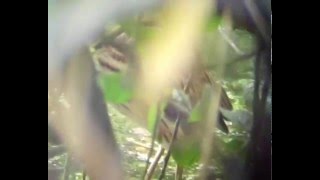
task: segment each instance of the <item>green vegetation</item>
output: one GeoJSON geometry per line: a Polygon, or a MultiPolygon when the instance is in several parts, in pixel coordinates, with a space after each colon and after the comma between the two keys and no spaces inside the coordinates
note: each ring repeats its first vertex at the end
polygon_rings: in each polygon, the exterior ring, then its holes
{"type": "MultiPolygon", "coordinates": [[[[128,118],[124,116],[111,107],[109,107],[109,113],[117,140],[123,156],[123,161],[126,172],[127,179],[131,180],[140,179],[145,168],[147,157],[151,144],[151,135],[147,130],[140,127],[128,118]]],[[[235,62],[231,61],[240,55],[230,48],[228,51],[228,60],[231,59],[226,67],[225,77],[223,81],[223,85],[226,89],[231,100],[235,110],[250,110],[246,102],[250,100],[244,98],[244,95],[248,88],[251,87],[253,80],[253,65],[251,59],[241,60],[235,62]]],[[[225,135],[218,131],[218,137],[217,144],[219,153],[212,159],[215,163],[215,168],[218,176],[222,176],[223,171],[221,161],[225,156],[231,156],[244,157],[244,152],[248,137],[248,132],[244,131],[245,128],[237,126],[233,123],[229,123],[230,127],[230,135],[225,135]]],[[[119,82],[119,76],[115,76],[110,78],[114,84],[106,84],[102,81],[100,81],[102,88],[110,94],[105,94],[105,99],[117,103],[127,102],[132,96],[132,90],[122,91],[119,82]],[[120,97],[117,99],[112,99],[115,97],[120,97]]],[[[230,37],[235,43],[240,50],[246,54],[252,52],[253,48],[252,44],[254,40],[248,33],[236,30],[230,37]]],[[[147,29],[140,30],[132,27],[132,24],[136,27],[136,24],[126,22],[124,27],[134,36],[144,41],[148,37],[152,36],[153,33],[147,29]]],[[[63,168],[66,158],[65,154],[53,158],[48,162],[49,166],[58,167],[63,168]]],[[[183,176],[187,179],[194,179],[199,169],[199,165],[195,164],[191,167],[186,169],[183,176]]],[[[167,169],[165,179],[174,179],[174,174],[176,165],[171,157],[167,169]]],[[[70,179],[80,179],[82,176],[82,169],[78,167],[71,169],[70,179]]],[[[163,158],[162,158],[155,172],[154,178],[159,176],[163,165],[163,158]]],[[[210,21],[209,25],[209,29],[217,27],[215,21],[210,21]]],[[[159,149],[160,145],[156,143],[155,150],[159,149]]],[[[195,112],[194,116],[198,115],[195,112]]],[[[49,149],[52,146],[48,145],[49,149]]]]}

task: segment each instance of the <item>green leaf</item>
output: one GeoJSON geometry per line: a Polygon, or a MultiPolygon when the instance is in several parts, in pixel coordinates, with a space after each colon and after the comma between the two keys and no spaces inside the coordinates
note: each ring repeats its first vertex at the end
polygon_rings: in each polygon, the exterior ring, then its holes
{"type": "Polygon", "coordinates": [[[198,122],[204,119],[205,117],[203,111],[204,110],[202,110],[200,105],[197,106],[193,109],[189,118],[188,122],[192,123],[194,122],[198,122]]]}
{"type": "Polygon", "coordinates": [[[125,103],[131,100],[133,96],[134,93],[133,88],[124,85],[125,75],[123,74],[117,73],[119,74],[100,74],[99,79],[98,77],[98,82],[104,94],[104,96],[105,100],[111,103],[115,103],[117,104],[121,103],[125,103]]]}
{"type": "Polygon", "coordinates": [[[211,97],[211,87],[207,86],[208,87],[205,87],[203,91],[204,91],[202,97],[200,101],[194,108],[191,112],[191,114],[188,120],[188,122],[192,123],[194,122],[198,122],[204,120],[206,116],[207,111],[210,105],[211,97]]]}
{"type": "Polygon", "coordinates": [[[229,156],[232,155],[245,155],[246,150],[245,152],[246,143],[246,139],[243,137],[239,137],[233,136],[227,139],[229,140],[225,141],[224,140],[223,150],[224,148],[224,153],[229,156]]]}
{"type": "Polygon", "coordinates": [[[179,140],[178,144],[173,146],[172,152],[172,156],[173,158],[179,166],[186,168],[192,166],[192,165],[200,160],[201,151],[199,142],[195,141],[190,141],[187,139],[183,140],[185,141],[181,141],[179,140]]]}
{"type": "Polygon", "coordinates": [[[148,113],[148,129],[151,133],[152,132],[154,131],[157,120],[158,114],[158,106],[159,105],[155,104],[151,106],[148,113]]]}
{"type": "Polygon", "coordinates": [[[150,108],[148,112],[148,130],[151,132],[153,132],[155,129],[156,124],[158,120],[158,116],[160,119],[161,115],[162,114],[157,114],[163,112],[166,104],[168,103],[165,101],[158,104],[153,104],[150,108]],[[159,107],[160,105],[160,109],[159,107]]]}
{"type": "Polygon", "coordinates": [[[218,16],[211,16],[211,17],[208,22],[205,28],[205,29],[207,32],[211,32],[215,30],[217,30],[218,26],[221,24],[222,18],[218,16]]]}

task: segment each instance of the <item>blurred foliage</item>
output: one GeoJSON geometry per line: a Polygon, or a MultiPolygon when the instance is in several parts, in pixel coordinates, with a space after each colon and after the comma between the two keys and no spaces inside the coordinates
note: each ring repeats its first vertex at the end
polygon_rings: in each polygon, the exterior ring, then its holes
{"type": "MultiPolygon", "coordinates": [[[[123,155],[123,161],[126,171],[127,179],[140,179],[145,168],[147,157],[151,143],[151,138],[149,132],[141,128],[136,124],[116,111],[110,106],[109,111],[118,144],[119,144],[123,155]]],[[[234,62],[229,62],[225,69],[225,75],[222,83],[226,90],[231,100],[235,110],[248,110],[244,96],[246,90],[252,86],[253,78],[253,65],[251,59],[234,62]]],[[[248,133],[241,128],[229,123],[230,127],[230,134],[226,135],[218,131],[218,138],[217,143],[219,147],[219,154],[214,157],[215,165],[215,169],[218,177],[222,175],[223,170],[222,165],[223,158],[227,156],[236,156],[243,157],[248,138],[248,133]]],[[[148,27],[142,26],[137,20],[128,20],[120,23],[123,30],[135,39],[138,44],[138,48],[159,29],[152,27],[148,27]]],[[[120,87],[120,77],[112,77],[111,80],[116,85],[106,84],[100,81],[100,84],[107,93],[105,98],[112,102],[121,103],[129,100],[132,95],[132,90],[122,91],[120,87]],[[112,98],[119,97],[116,99],[112,98]]],[[[253,51],[254,38],[244,31],[234,30],[230,37],[242,52],[249,53],[253,51]]],[[[194,179],[200,167],[197,163],[183,172],[186,179],[194,179]]],[[[65,155],[61,155],[49,161],[50,166],[59,167],[63,168],[65,159],[65,155]]],[[[174,179],[175,164],[171,157],[166,174],[165,179],[174,179]]],[[[219,26],[220,19],[210,19],[206,30],[209,31],[219,26]]],[[[68,179],[80,179],[82,175],[81,170],[76,168],[68,179]]],[[[239,55],[230,48],[228,51],[228,60],[232,60],[239,55]]],[[[163,159],[161,159],[157,169],[156,169],[154,178],[158,177],[161,171],[159,167],[163,167],[163,159]]],[[[154,120],[156,114],[152,111],[150,119],[154,120]]],[[[155,149],[159,149],[160,145],[156,143],[155,149]]],[[[207,47],[209,50],[215,47],[207,47]]]]}
{"type": "MultiPolygon", "coordinates": [[[[223,83],[224,86],[227,90],[227,92],[236,110],[237,109],[246,109],[245,101],[243,98],[246,89],[250,87],[250,86],[253,81],[253,65],[252,60],[254,56],[250,58],[238,60],[234,62],[231,60],[237,59],[240,55],[247,54],[254,52],[254,48],[255,40],[251,34],[245,31],[241,30],[235,30],[230,34],[230,38],[243,53],[244,54],[238,54],[231,48],[228,49],[228,57],[227,61],[229,61],[225,69],[225,73],[223,83]]],[[[144,50],[139,49],[140,45],[144,43],[146,39],[153,37],[154,32],[160,29],[156,27],[145,26],[136,20],[130,19],[120,23],[122,29],[127,33],[136,39],[137,46],[137,50],[142,51],[144,50]]],[[[205,34],[212,31],[218,27],[222,19],[215,17],[217,16],[212,16],[208,21],[206,31],[204,35],[203,53],[207,54],[211,54],[214,49],[213,44],[207,43],[209,36],[205,34]]]]}
{"type": "Polygon", "coordinates": [[[98,80],[99,78],[99,82],[100,86],[104,93],[105,99],[107,102],[114,103],[118,103],[116,104],[127,102],[133,97],[133,93],[134,93],[133,89],[129,88],[129,86],[125,86],[123,80],[125,75],[121,74],[116,74],[108,75],[100,74],[98,80]]]}

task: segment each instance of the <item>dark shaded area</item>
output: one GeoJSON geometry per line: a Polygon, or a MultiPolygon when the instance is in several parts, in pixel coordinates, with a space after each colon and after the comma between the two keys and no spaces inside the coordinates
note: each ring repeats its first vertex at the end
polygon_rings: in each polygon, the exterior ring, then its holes
{"type": "Polygon", "coordinates": [[[60,145],[62,143],[60,139],[56,133],[50,125],[48,123],[48,143],[52,144],[53,145],[60,145]]]}
{"type": "Polygon", "coordinates": [[[230,173],[239,175],[230,179],[237,179],[254,180],[258,179],[263,180],[270,180],[271,179],[271,114],[272,110],[267,113],[266,106],[267,108],[267,96],[271,86],[271,76],[272,72],[271,57],[271,0],[257,0],[253,1],[257,8],[258,12],[262,19],[258,19],[266,26],[262,30],[265,31],[267,36],[261,31],[261,27],[256,22],[252,14],[245,4],[245,0],[217,0],[218,14],[221,15],[224,10],[231,10],[232,18],[234,22],[235,28],[239,28],[247,30],[255,35],[257,42],[257,56],[254,63],[255,74],[254,85],[253,111],[254,119],[251,135],[244,172],[247,172],[242,177],[241,170],[237,170],[238,174],[232,170],[240,168],[232,167],[236,163],[231,163],[234,161],[229,161],[226,164],[229,169],[230,173]]]}
{"type": "MultiPolygon", "coordinates": [[[[244,29],[250,32],[259,36],[260,33],[257,27],[257,25],[251,13],[246,4],[246,0],[217,0],[216,3],[217,11],[218,15],[222,15],[226,10],[231,12],[234,28],[244,29]]],[[[257,10],[262,17],[261,21],[265,21],[263,22],[267,24],[264,30],[267,31],[267,35],[271,35],[271,0],[252,0],[253,4],[256,6],[257,10]]]]}

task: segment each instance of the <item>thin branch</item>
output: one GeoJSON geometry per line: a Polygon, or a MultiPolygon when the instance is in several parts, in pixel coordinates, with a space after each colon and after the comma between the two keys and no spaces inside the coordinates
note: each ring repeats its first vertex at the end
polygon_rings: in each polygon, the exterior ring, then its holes
{"type": "Polygon", "coordinates": [[[145,169],[142,177],[144,178],[142,179],[145,179],[148,169],[150,162],[149,162],[151,158],[153,152],[156,136],[157,132],[157,128],[160,121],[161,121],[160,117],[161,119],[161,113],[158,112],[160,112],[160,108],[158,105],[157,110],[157,117],[156,122],[154,126],[154,130],[152,134],[152,138],[151,141],[152,142],[149,153],[148,152],[148,157],[146,163],[146,167],[145,169]]]}
{"type": "Polygon", "coordinates": [[[237,54],[242,55],[245,53],[237,47],[237,46],[232,40],[225,32],[221,26],[219,26],[218,29],[220,33],[224,39],[228,44],[237,54]]]}
{"type": "Polygon", "coordinates": [[[179,116],[176,121],[174,132],[174,133],[171,140],[167,154],[165,158],[163,169],[162,168],[161,174],[159,178],[159,180],[162,180],[165,174],[166,168],[171,155],[171,152],[173,144],[176,139],[177,134],[178,132],[180,120],[179,116]]]}
{"type": "Polygon", "coordinates": [[[149,180],[151,179],[157,165],[159,161],[165,150],[162,146],[161,146],[157,153],[156,153],[154,161],[152,163],[149,168],[147,172],[146,177],[146,178],[144,179],[149,180]]]}

